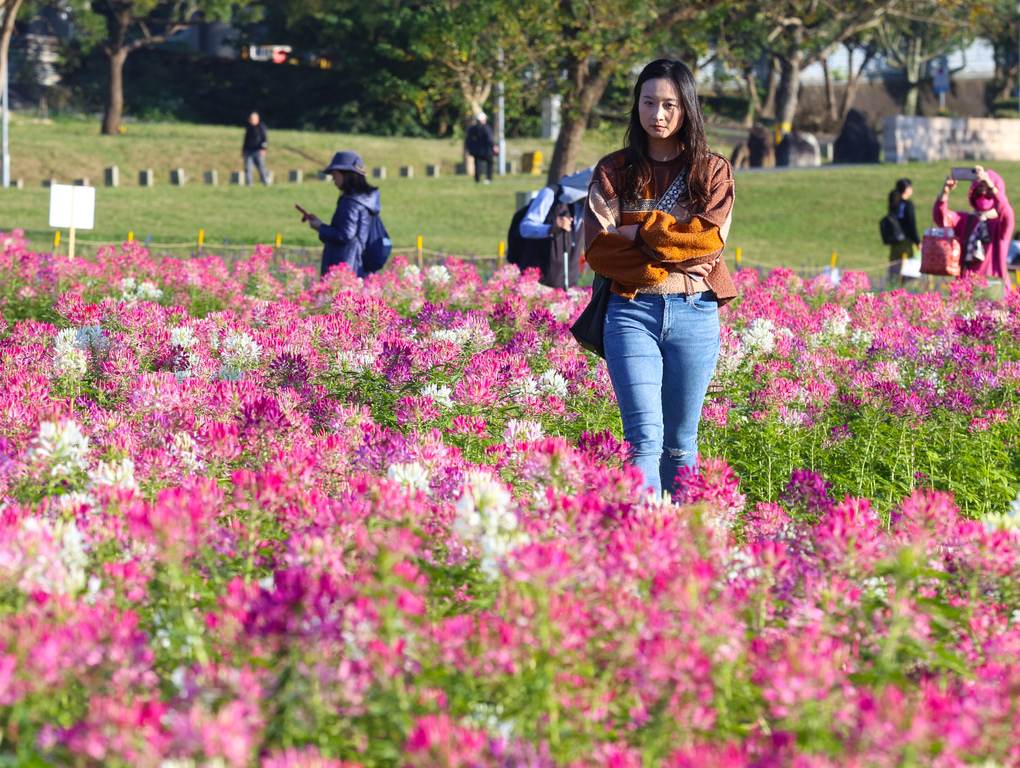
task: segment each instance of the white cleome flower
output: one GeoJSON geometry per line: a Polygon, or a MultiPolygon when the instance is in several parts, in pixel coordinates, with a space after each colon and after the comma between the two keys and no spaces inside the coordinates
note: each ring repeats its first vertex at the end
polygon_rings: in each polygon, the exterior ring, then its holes
{"type": "Polygon", "coordinates": [[[774,323],[766,318],[757,318],[742,331],[741,338],[741,344],[750,352],[761,354],[769,354],[775,349],[776,341],[776,331],[774,323]]]}
{"type": "Polygon", "coordinates": [[[452,277],[448,269],[442,265],[436,265],[428,268],[425,272],[425,279],[431,283],[444,284],[449,283],[452,277]]]}
{"type": "Polygon", "coordinates": [[[340,370],[355,372],[366,372],[373,368],[377,357],[371,352],[365,352],[339,352],[337,355],[337,364],[340,370]]]}
{"type": "Polygon", "coordinates": [[[477,545],[481,553],[480,568],[491,580],[499,576],[499,564],[506,554],[530,540],[528,536],[518,530],[518,521],[511,494],[505,487],[486,472],[476,470],[468,473],[461,495],[456,506],[456,518],[453,525],[453,532],[463,540],[477,545]]]}
{"type": "Polygon", "coordinates": [[[865,348],[870,346],[873,340],[873,334],[870,332],[863,329],[855,329],[851,335],[851,341],[853,345],[858,348],[865,348]]]}
{"type": "Polygon", "coordinates": [[[51,539],[57,551],[40,549],[37,556],[29,564],[23,575],[23,581],[34,586],[40,586],[56,593],[69,594],[81,592],[87,585],[85,570],[87,563],[83,537],[73,521],[58,520],[52,521],[43,518],[29,517],[22,521],[22,530],[28,533],[39,533],[51,539]]]}
{"type": "Polygon", "coordinates": [[[540,390],[547,395],[552,395],[561,398],[566,398],[568,394],[568,382],[559,372],[549,369],[540,376],[537,383],[540,390]]]}
{"type": "Polygon", "coordinates": [[[504,431],[504,438],[507,443],[512,443],[520,441],[533,441],[540,440],[544,435],[544,431],[541,424],[535,421],[510,419],[504,431]]]}
{"type": "Polygon", "coordinates": [[[849,313],[844,307],[838,306],[831,316],[828,317],[823,327],[823,333],[830,336],[837,337],[841,337],[847,334],[851,320],[849,313]]]}
{"type": "Polygon", "coordinates": [[[64,329],[59,332],[55,339],[53,358],[54,373],[59,377],[78,380],[83,377],[87,371],[87,357],[84,351],[76,346],[75,341],[78,333],[76,329],[64,329]]]}
{"type": "Polygon", "coordinates": [[[121,280],[121,302],[132,303],[139,301],[148,301],[155,302],[164,296],[163,291],[150,281],[143,281],[139,284],[134,278],[128,277],[121,280]]]}
{"type": "Polygon", "coordinates": [[[52,474],[59,476],[69,475],[76,471],[81,471],[87,469],[88,438],[84,436],[79,425],[71,419],[59,424],[49,421],[40,422],[39,432],[28,452],[29,459],[49,466],[52,474]]]}
{"type": "Polygon", "coordinates": [[[257,366],[261,348],[248,332],[237,332],[227,336],[223,343],[221,350],[221,356],[225,365],[242,370],[247,370],[257,366]]]}
{"type": "Polygon", "coordinates": [[[109,348],[109,341],[105,336],[101,327],[97,325],[91,325],[82,327],[76,330],[74,344],[79,349],[103,350],[109,348]]]}
{"type": "Polygon", "coordinates": [[[233,365],[223,364],[217,372],[217,378],[222,381],[239,382],[243,377],[244,371],[233,365]]]}
{"type": "Polygon", "coordinates": [[[411,490],[419,490],[428,491],[430,479],[428,471],[418,461],[408,463],[395,463],[387,468],[387,477],[397,483],[406,487],[411,490]]]}
{"type": "Polygon", "coordinates": [[[471,329],[464,326],[452,329],[441,329],[433,332],[430,337],[435,340],[450,342],[459,347],[465,346],[471,337],[471,329]]]}
{"type": "Polygon", "coordinates": [[[521,398],[536,397],[541,394],[541,388],[538,380],[531,376],[520,379],[509,386],[509,394],[514,398],[521,398]]]}
{"type": "Polygon", "coordinates": [[[182,326],[171,329],[170,338],[171,343],[184,349],[188,349],[198,343],[198,340],[193,329],[187,326],[182,326]]]}
{"type": "Polygon", "coordinates": [[[156,302],[163,297],[164,293],[162,289],[158,288],[155,284],[149,281],[143,281],[136,290],[136,295],[139,300],[145,301],[156,302]]]}
{"type": "Polygon", "coordinates": [[[454,404],[451,397],[452,391],[449,386],[433,384],[429,384],[421,389],[421,396],[429,397],[440,407],[444,409],[452,409],[454,404]]]}
{"type": "Polygon", "coordinates": [[[89,471],[88,476],[92,485],[103,485],[131,489],[138,489],[134,473],[135,465],[132,459],[125,457],[118,462],[109,462],[100,461],[95,470],[89,471]]]}
{"type": "Polygon", "coordinates": [[[204,464],[198,452],[198,445],[191,435],[186,432],[176,432],[172,437],[170,442],[169,453],[177,458],[188,472],[193,473],[199,472],[204,468],[204,464]]]}

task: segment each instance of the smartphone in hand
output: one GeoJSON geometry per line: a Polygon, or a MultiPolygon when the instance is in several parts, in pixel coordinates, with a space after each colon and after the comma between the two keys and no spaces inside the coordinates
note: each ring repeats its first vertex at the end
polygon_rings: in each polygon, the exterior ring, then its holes
{"type": "Polygon", "coordinates": [[[295,203],[295,207],[302,215],[302,223],[310,220],[314,217],[299,205],[295,203]]]}
{"type": "Polygon", "coordinates": [[[953,167],[951,170],[951,178],[955,180],[961,180],[972,181],[976,180],[977,176],[975,169],[972,167],[953,167]]]}

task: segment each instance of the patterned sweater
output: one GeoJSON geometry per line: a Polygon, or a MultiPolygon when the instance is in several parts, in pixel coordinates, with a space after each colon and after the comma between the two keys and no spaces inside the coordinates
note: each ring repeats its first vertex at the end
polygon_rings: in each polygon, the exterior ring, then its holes
{"type": "Polygon", "coordinates": [[[612,291],[630,299],[638,293],[680,293],[710,289],[714,291],[722,305],[736,296],[736,287],[721,256],[730,227],[734,190],[731,168],[727,160],[719,155],[711,155],[711,198],[704,211],[692,211],[684,186],[676,200],[667,201],[668,212],[655,210],[657,203],[684,169],[679,161],[652,162],[652,179],[637,201],[622,201],[618,195],[623,182],[624,151],[620,150],[602,159],[593,173],[585,210],[586,260],[597,273],[612,279],[612,291]],[[680,269],[713,261],[719,257],[705,281],[686,279],[680,269]],[[637,238],[633,241],[617,233],[616,227],[639,224],[637,238]]]}

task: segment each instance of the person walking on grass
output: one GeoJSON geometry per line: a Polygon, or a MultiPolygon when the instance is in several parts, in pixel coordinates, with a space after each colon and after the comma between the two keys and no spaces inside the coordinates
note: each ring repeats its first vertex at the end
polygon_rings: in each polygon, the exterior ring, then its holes
{"type": "Polygon", "coordinates": [[[602,159],[596,167],[589,190],[584,223],[587,262],[595,272],[611,280],[611,293],[603,330],[607,368],[619,404],[625,439],[630,443],[630,463],[642,473],[647,490],[655,494],[675,492],[679,469],[697,463],[698,429],[704,399],[715,370],[720,344],[719,306],[738,294],[722,256],[730,225],[735,190],[730,165],[724,157],[709,152],[695,82],[689,68],[679,61],[662,59],[648,64],[637,79],[624,148],[602,159]]]}
{"type": "Polygon", "coordinates": [[[265,161],[268,144],[268,138],[266,129],[257,112],[252,112],[249,116],[243,143],[242,151],[245,167],[245,180],[247,186],[253,186],[254,166],[257,166],[263,185],[269,185],[269,176],[265,161]]]}
{"type": "Polygon", "coordinates": [[[887,216],[898,224],[897,236],[902,236],[898,241],[890,244],[888,278],[891,283],[917,279],[915,278],[904,278],[901,274],[901,266],[904,259],[911,258],[920,247],[921,241],[917,231],[915,209],[912,199],[913,189],[910,179],[902,178],[897,181],[893,190],[889,193],[887,216]]]}
{"type": "Polygon", "coordinates": [[[320,273],[324,277],[331,268],[344,263],[359,277],[364,277],[363,253],[368,241],[373,217],[381,213],[381,204],[379,190],[367,182],[364,163],[356,152],[346,150],[336,153],[325,172],[331,175],[335,185],[341,192],[336,209],[329,226],[313,215],[308,215],[309,226],[318,232],[319,238],[324,244],[320,273]]]}
{"type": "Polygon", "coordinates": [[[467,151],[474,159],[475,167],[475,180],[477,184],[481,179],[483,165],[484,165],[486,178],[484,183],[491,183],[493,172],[493,157],[500,151],[494,139],[491,127],[487,123],[487,117],[484,112],[480,112],[476,114],[476,122],[468,131],[465,142],[467,151]]]}

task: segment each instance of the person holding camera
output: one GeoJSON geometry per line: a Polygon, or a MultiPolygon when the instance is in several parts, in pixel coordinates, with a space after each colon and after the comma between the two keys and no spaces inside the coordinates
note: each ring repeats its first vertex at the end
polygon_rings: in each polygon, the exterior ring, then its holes
{"type": "Polygon", "coordinates": [[[955,169],[946,179],[933,208],[933,218],[936,226],[952,227],[961,247],[961,275],[974,274],[1002,278],[1006,291],[1011,288],[1007,270],[1009,243],[1014,229],[1015,215],[1007,197],[1004,182],[999,174],[976,164],[972,169],[955,169]],[[969,201],[973,212],[949,210],[948,201],[951,192],[958,184],[957,176],[964,172],[972,181],[969,192],[969,201]]]}

